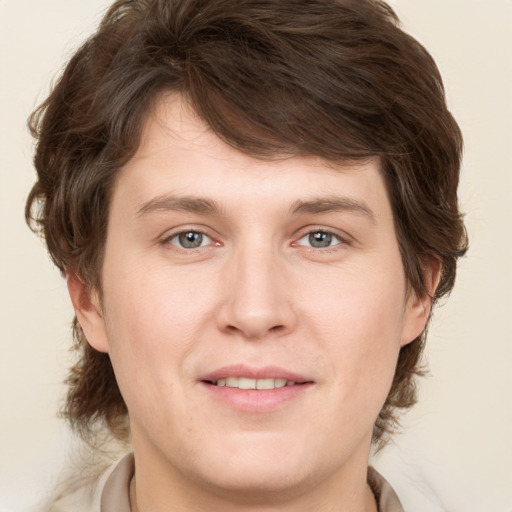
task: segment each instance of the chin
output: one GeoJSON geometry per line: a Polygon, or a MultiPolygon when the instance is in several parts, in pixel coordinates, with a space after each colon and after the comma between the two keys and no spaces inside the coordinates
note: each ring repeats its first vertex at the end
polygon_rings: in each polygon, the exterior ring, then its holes
{"type": "Polygon", "coordinates": [[[221,444],[224,448],[221,453],[213,453],[210,457],[202,459],[201,468],[197,468],[198,473],[202,473],[205,483],[209,481],[212,486],[234,492],[247,493],[255,492],[264,493],[274,493],[281,492],[300,486],[307,478],[308,466],[302,459],[304,454],[302,449],[295,448],[300,445],[287,443],[277,439],[268,440],[262,443],[260,438],[259,442],[247,443],[241,446],[235,442],[228,442],[221,444]]]}
{"type": "Polygon", "coordinates": [[[229,496],[234,500],[237,496],[245,503],[252,501],[262,503],[268,498],[269,502],[276,503],[277,498],[287,499],[296,494],[304,492],[305,484],[308,479],[306,475],[301,473],[298,469],[282,465],[278,459],[274,459],[272,463],[267,463],[263,467],[258,464],[248,465],[231,470],[223,471],[222,475],[216,474],[211,474],[206,477],[211,488],[215,489],[216,494],[229,496]]]}

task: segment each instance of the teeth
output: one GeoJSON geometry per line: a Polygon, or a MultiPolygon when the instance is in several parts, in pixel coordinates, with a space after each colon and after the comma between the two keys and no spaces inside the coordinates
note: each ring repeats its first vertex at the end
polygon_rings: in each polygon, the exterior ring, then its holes
{"type": "Polygon", "coordinates": [[[226,386],[229,387],[238,387],[239,378],[237,377],[228,377],[226,380],[226,386]]]}
{"type": "Polygon", "coordinates": [[[238,388],[241,389],[256,389],[256,379],[252,379],[243,377],[239,377],[238,380],[238,388]]]}
{"type": "Polygon", "coordinates": [[[255,379],[243,377],[228,377],[224,379],[219,379],[216,383],[217,386],[222,386],[247,390],[270,390],[276,388],[282,388],[282,387],[295,385],[295,381],[289,381],[279,378],[275,379],[271,378],[265,379],[255,379]]]}
{"type": "Polygon", "coordinates": [[[280,388],[286,386],[286,379],[275,379],[275,386],[276,388],[280,388]]]}
{"type": "Polygon", "coordinates": [[[275,381],[276,380],[268,378],[270,379],[258,379],[257,383],[256,384],[256,389],[263,390],[265,390],[274,389],[275,385],[275,381]]]}

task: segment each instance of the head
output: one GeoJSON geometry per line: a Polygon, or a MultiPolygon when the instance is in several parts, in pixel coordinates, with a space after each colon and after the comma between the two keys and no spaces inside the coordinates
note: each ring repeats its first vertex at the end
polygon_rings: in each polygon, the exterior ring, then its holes
{"type": "MultiPolygon", "coordinates": [[[[106,250],[112,216],[112,201],[153,120],[162,118],[162,106],[171,98],[180,98],[186,112],[235,155],[242,155],[279,173],[283,162],[299,161],[322,162],[322,167],[360,169],[361,174],[371,162],[387,194],[406,295],[426,298],[427,318],[432,304],[453,289],[457,259],[466,251],[466,235],[456,199],[462,146],[460,130],[446,107],[442,81],[433,59],[421,45],[399,28],[396,16],[385,3],[372,0],[302,0],[257,2],[253,0],[127,0],[114,3],[95,34],[75,53],[51,93],[31,119],[31,127],[38,141],[35,158],[38,179],[26,203],[27,220],[43,235],[53,260],[60,270],[90,293],[99,309],[109,300],[104,294],[106,250]]],[[[70,373],[66,415],[85,437],[94,431],[95,424],[103,422],[117,436],[126,435],[127,408],[117,382],[109,354],[88,343],[80,324],[75,318],[74,335],[80,358],[70,373]]],[[[418,334],[401,345],[390,385],[373,430],[373,441],[380,444],[395,425],[398,411],[411,407],[416,400],[415,377],[420,371],[420,358],[425,342],[426,322],[418,334]]]]}

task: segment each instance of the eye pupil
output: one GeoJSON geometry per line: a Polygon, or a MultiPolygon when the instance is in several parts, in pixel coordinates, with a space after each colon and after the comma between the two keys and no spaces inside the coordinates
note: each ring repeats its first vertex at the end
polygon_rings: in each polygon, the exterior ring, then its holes
{"type": "Polygon", "coordinates": [[[309,242],[312,247],[320,248],[323,247],[329,247],[332,242],[332,235],[328,233],[322,232],[317,232],[309,234],[309,242]]]}
{"type": "Polygon", "coordinates": [[[179,234],[179,242],[182,247],[187,248],[196,248],[201,246],[203,241],[203,234],[196,232],[187,232],[179,234]]]}

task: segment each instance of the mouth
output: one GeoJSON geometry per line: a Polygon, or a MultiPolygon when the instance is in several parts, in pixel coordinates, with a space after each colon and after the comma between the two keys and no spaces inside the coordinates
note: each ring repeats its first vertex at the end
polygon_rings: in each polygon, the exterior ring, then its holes
{"type": "Polygon", "coordinates": [[[200,378],[202,382],[213,386],[239,389],[244,390],[270,390],[299,385],[313,383],[313,380],[298,374],[279,367],[271,366],[256,368],[241,364],[239,365],[233,365],[220,368],[200,378]]]}
{"type": "Polygon", "coordinates": [[[315,382],[311,379],[278,367],[267,367],[255,368],[242,365],[235,365],[218,369],[198,380],[212,398],[228,407],[241,411],[254,413],[259,412],[269,412],[283,407],[289,403],[295,403],[303,397],[309,395],[308,390],[312,389],[315,382]]]}
{"type": "Polygon", "coordinates": [[[235,388],[245,390],[271,390],[288,386],[293,386],[301,384],[294,381],[283,378],[263,378],[259,379],[237,376],[232,376],[223,378],[213,381],[203,381],[213,386],[235,388]]]}

